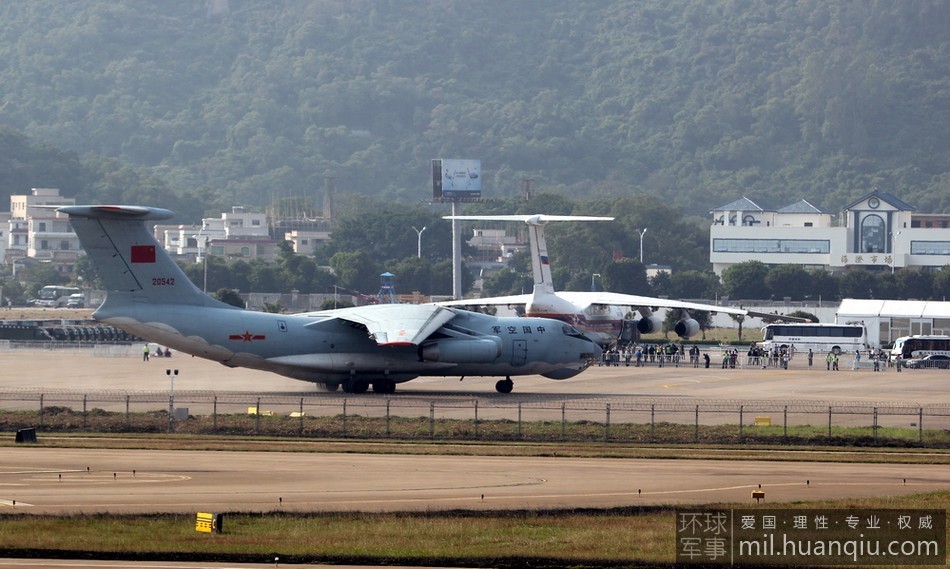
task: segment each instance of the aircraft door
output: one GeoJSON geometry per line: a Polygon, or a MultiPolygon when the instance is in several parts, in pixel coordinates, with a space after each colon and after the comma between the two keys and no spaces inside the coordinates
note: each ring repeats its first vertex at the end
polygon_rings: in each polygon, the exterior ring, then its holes
{"type": "Polygon", "coordinates": [[[513,340],[512,345],[512,355],[511,362],[512,366],[524,366],[527,360],[527,340],[513,340]]]}
{"type": "Polygon", "coordinates": [[[624,319],[621,322],[620,332],[617,339],[617,345],[618,349],[623,349],[639,340],[639,333],[637,327],[637,321],[624,319]]]}

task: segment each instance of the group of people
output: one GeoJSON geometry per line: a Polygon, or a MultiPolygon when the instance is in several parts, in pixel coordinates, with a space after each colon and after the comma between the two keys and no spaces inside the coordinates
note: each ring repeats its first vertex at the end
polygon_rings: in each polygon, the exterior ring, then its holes
{"type": "Polygon", "coordinates": [[[672,364],[677,366],[687,358],[689,363],[695,367],[699,367],[700,361],[704,359],[705,367],[709,367],[709,354],[702,354],[698,346],[692,346],[687,349],[682,346],[671,342],[663,345],[652,344],[644,345],[630,345],[624,348],[613,348],[603,352],[600,366],[617,366],[622,365],[640,367],[648,363],[656,363],[660,368],[667,364],[672,364]]]}
{"type": "MultiPolygon", "coordinates": [[[[872,363],[873,371],[879,371],[889,363],[889,357],[887,353],[879,348],[875,350],[867,350],[867,360],[872,363]]],[[[853,358],[851,370],[855,370],[860,368],[860,363],[862,360],[862,355],[861,350],[856,350],[853,358]]],[[[896,367],[900,372],[900,364],[896,367]]],[[[835,368],[837,370],[837,363],[835,368]]]]}
{"type": "MultiPolygon", "coordinates": [[[[169,348],[165,348],[164,351],[161,346],[156,348],[155,357],[171,357],[172,354],[169,348]]],[[[143,361],[149,361],[150,357],[150,349],[148,344],[146,343],[143,349],[143,361]]]]}

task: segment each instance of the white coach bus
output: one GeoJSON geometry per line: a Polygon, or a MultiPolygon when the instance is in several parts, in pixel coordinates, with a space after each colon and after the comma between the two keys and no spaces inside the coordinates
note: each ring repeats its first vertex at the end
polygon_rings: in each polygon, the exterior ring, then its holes
{"type": "Polygon", "coordinates": [[[763,337],[762,346],[771,351],[772,347],[787,348],[794,345],[795,351],[801,353],[810,349],[816,352],[852,353],[858,350],[864,350],[868,348],[865,326],[859,325],[813,323],[792,323],[790,324],[769,324],[763,328],[763,337]]]}
{"type": "Polygon", "coordinates": [[[922,357],[926,355],[950,355],[950,336],[940,335],[916,335],[901,337],[895,340],[891,352],[892,359],[910,359],[922,357]]]}

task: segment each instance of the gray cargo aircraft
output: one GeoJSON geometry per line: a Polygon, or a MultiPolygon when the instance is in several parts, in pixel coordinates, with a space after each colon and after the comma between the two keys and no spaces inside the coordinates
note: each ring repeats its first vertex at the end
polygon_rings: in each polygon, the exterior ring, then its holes
{"type": "Polygon", "coordinates": [[[397,384],[422,376],[501,376],[495,388],[504,394],[513,390],[512,376],[538,374],[551,379],[569,379],[587,368],[600,347],[569,324],[546,318],[501,318],[435,305],[375,305],[298,314],[273,314],[245,310],[217,301],[196,287],[150,233],[145,224],[174,217],[170,210],[138,206],[75,205],[55,208],[68,216],[84,250],[93,261],[107,289],[107,300],[92,314],[95,319],[180,352],[220,362],[229,367],[249,367],[320,384],[332,391],[341,387],[348,393],[364,393],[370,386],[378,393],[393,393],[397,384]]]}

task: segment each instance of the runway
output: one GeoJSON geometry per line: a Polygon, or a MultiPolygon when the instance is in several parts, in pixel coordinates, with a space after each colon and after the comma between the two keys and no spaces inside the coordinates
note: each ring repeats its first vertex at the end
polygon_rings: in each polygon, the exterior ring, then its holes
{"type": "Polygon", "coordinates": [[[565,508],[751,501],[751,491],[761,486],[769,503],[863,496],[890,496],[950,488],[950,470],[944,465],[873,464],[760,461],[666,460],[585,458],[405,455],[326,453],[157,451],[36,448],[9,448],[0,455],[0,506],[6,513],[65,514],[71,513],[224,512],[416,511],[420,510],[565,508]]]}
{"type": "MultiPolygon", "coordinates": [[[[950,488],[950,470],[944,465],[753,461],[673,460],[543,457],[444,456],[329,453],[114,450],[45,448],[41,446],[7,448],[0,455],[0,511],[23,513],[250,511],[379,511],[577,507],[750,501],[751,491],[761,484],[770,503],[864,496],[886,496],[950,488]]],[[[508,397],[495,393],[493,378],[422,378],[399,386],[395,399],[474,398],[484,401],[630,401],[647,399],[697,403],[705,401],[846,402],[947,406],[948,371],[825,371],[794,360],[790,370],[692,368],[688,367],[592,368],[571,380],[553,381],[536,376],[516,379],[516,392],[508,397]]],[[[310,394],[342,399],[354,395],[320,393],[310,384],[247,369],[229,369],[211,362],[179,355],[143,362],[140,356],[117,357],[85,352],[0,350],[2,409],[10,408],[10,393],[169,393],[171,377],[165,370],[179,369],[173,388],[179,392],[302,396],[310,394]]]]}

